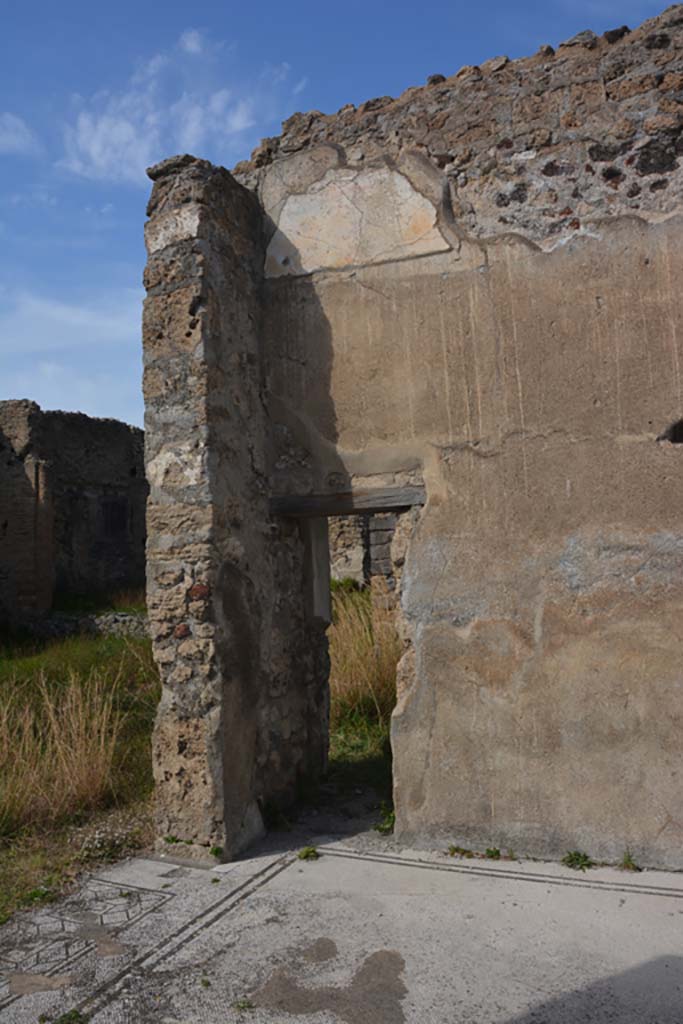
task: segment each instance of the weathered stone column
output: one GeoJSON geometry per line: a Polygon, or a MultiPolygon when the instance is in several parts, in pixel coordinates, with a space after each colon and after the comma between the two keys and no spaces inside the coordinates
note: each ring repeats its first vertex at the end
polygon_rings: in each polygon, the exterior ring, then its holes
{"type": "Polygon", "coordinates": [[[174,835],[201,850],[219,846],[229,858],[262,832],[262,808],[291,801],[301,776],[318,773],[324,764],[327,744],[326,666],[323,631],[307,598],[306,541],[297,522],[270,519],[266,470],[268,435],[259,337],[263,220],[258,200],[222,169],[188,156],[170,159],[149,170],[154,184],[146,233],[149,258],[145,279],[148,294],[144,310],[144,387],[146,403],[146,458],[149,483],[147,571],[149,612],[155,657],[161,671],[163,691],[153,740],[159,835],[174,835]]]}
{"type": "Polygon", "coordinates": [[[250,541],[252,524],[268,520],[263,476],[263,420],[259,394],[257,347],[257,294],[262,263],[260,214],[257,202],[225,172],[188,156],[165,161],[148,172],[154,182],[145,237],[149,255],[145,281],[148,293],[144,311],[146,464],[151,489],[148,510],[148,601],[155,657],[162,673],[163,693],[153,740],[159,830],[205,847],[221,847],[229,856],[255,836],[263,826],[253,791],[257,720],[259,613],[254,580],[259,558],[250,541]]]}

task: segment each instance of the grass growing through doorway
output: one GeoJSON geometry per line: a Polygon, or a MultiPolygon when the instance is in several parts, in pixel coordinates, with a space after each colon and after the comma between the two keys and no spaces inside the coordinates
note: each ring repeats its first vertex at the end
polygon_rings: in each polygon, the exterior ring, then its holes
{"type": "Polygon", "coordinates": [[[148,641],[105,637],[82,636],[47,642],[19,636],[0,637],[0,922],[19,906],[47,901],[87,857],[107,858],[142,839],[148,817],[144,803],[151,789],[150,733],[158,699],[158,677],[148,641]]]}
{"type": "Polygon", "coordinates": [[[396,701],[396,667],[403,649],[395,624],[395,613],[387,606],[386,595],[376,593],[374,602],[369,589],[359,590],[344,585],[333,588],[333,621],[328,633],[330,653],[330,778],[341,788],[370,785],[385,799],[391,796],[391,751],[389,739],[390,717],[396,701]]]}

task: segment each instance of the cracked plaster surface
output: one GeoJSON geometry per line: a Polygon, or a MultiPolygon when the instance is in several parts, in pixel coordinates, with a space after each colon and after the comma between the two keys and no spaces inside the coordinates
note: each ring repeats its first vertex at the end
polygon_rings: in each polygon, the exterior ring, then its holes
{"type": "Polygon", "coordinates": [[[375,263],[445,251],[451,248],[437,227],[437,212],[431,202],[415,190],[402,174],[386,166],[359,172],[348,168],[330,169],[304,193],[289,195],[282,208],[278,228],[270,243],[266,258],[266,275],[270,277],[305,274],[320,269],[375,263]]]}

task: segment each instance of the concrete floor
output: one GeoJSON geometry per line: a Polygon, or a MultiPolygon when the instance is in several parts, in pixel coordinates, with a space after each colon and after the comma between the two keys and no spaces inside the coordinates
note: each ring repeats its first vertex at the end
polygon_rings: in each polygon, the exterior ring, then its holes
{"type": "Polygon", "coordinates": [[[337,1024],[571,1024],[609,1022],[664,1024],[683,1023],[683,875],[654,872],[631,875],[609,868],[576,873],[556,864],[454,860],[441,852],[398,850],[389,839],[364,837],[320,841],[318,861],[298,861],[295,850],[266,846],[247,860],[211,868],[144,857],[104,868],[61,903],[17,916],[0,931],[0,1019],[3,1024],[35,1024],[74,1010],[98,1024],[245,1024],[337,1024]]]}

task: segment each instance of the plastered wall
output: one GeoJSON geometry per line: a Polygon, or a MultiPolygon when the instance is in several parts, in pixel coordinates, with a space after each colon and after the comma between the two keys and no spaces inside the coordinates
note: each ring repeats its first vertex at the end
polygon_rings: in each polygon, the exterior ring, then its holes
{"type": "MultiPolygon", "coordinates": [[[[267,495],[318,494],[424,483],[427,499],[402,541],[401,626],[406,645],[392,730],[397,831],[404,840],[512,846],[517,852],[554,856],[576,846],[605,859],[619,859],[627,846],[641,863],[682,867],[683,809],[680,783],[683,676],[679,622],[683,600],[682,447],[661,437],[682,416],[680,159],[683,8],[674,7],[634,32],[587,33],[520,63],[501,58],[424,87],[325,117],[315,113],[290,119],[280,140],[268,140],[236,174],[261,203],[249,236],[253,271],[249,321],[258,373],[243,401],[258,388],[261,427],[258,472],[242,463],[220,502],[208,496],[209,517],[250,479],[267,495]]],[[[160,231],[164,246],[187,246],[206,259],[201,213],[189,203],[160,231]]],[[[208,432],[233,415],[228,381],[247,386],[236,372],[228,376],[208,414],[208,432]]],[[[165,169],[179,194],[198,164],[185,157],[165,169]]],[[[261,503],[250,538],[268,521],[272,539],[280,528],[261,503]]],[[[194,469],[197,486],[204,486],[211,462],[194,469]]],[[[183,395],[197,394],[193,377],[179,383],[183,395]]],[[[197,435],[183,426],[183,444],[197,447],[197,435]]],[[[153,447],[162,436],[151,422],[153,447]]]]}

